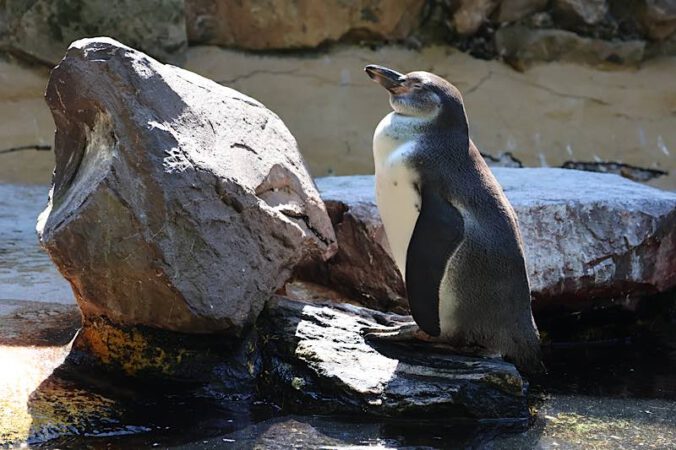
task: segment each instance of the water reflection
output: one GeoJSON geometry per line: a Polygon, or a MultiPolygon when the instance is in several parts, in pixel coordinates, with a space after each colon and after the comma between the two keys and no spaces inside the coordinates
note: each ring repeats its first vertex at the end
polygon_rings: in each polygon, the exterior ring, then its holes
{"type": "Polygon", "coordinates": [[[40,211],[46,206],[49,187],[44,185],[16,185],[0,183],[0,299],[34,300],[64,303],[74,303],[73,295],[69,285],[58,272],[47,255],[39,246],[35,230],[36,219],[40,211]]]}

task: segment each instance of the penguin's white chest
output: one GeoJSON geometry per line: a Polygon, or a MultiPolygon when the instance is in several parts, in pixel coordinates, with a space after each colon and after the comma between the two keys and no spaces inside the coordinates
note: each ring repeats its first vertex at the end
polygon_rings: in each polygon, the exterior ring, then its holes
{"type": "Polygon", "coordinates": [[[375,131],[373,148],[375,165],[376,191],[376,198],[377,204],[394,259],[405,280],[406,261],[408,246],[418,218],[421,204],[420,196],[415,186],[419,178],[417,172],[410,167],[409,159],[416,146],[415,140],[409,138],[404,131],[392,126],[392,115],[390,114],[381,121],[375,131]]]}

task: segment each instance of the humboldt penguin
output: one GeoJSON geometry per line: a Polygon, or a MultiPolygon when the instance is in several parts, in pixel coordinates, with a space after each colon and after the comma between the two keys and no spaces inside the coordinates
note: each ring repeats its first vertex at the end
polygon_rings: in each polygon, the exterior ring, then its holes
{"type": "Polygon", "coordinates": [[[514,363],[523,373],[543,372],[538,332],[531,311],[531,300],[522,242],[515,212],[469,135],[469,127],[462,98],[457,88],[443,78],[427,72],[412,72],[405,75],[381,66],[369,65],[364,69],[370,77],[388,91],[392,112],[385,116],[375,130],[373,141],[377,204],[394,258],[405,282],[411,312],[415,323],[370,332],[369,337],[393,340],[417,339],[445,344],[460,351],[487,356],[499,356],[514,363]]]}

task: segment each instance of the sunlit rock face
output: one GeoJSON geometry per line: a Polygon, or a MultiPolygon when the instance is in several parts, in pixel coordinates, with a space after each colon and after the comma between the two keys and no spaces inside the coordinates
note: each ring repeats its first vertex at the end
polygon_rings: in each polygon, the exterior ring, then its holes
{"type": "Polygon", "coordinates": [[[376,416],[407,417],[414,416],[447,420],[457,417],[478,419],[493,418],[527,420],[528,412],[526,397],[527,385],[513,365],[498,359],[465,357],[453,354],[447,350],[430,348],[430,344],[377,344],[365,339],[363,335],[366,329],[411,320],[409,316],[382,313],[349,304],[307,303],[276,296],[270,301],[261,317],[265,344],[262,380],[263,391],[269,390],[277,401],[281,402],[288,411],[307,413],[360,414],[365,413],[376,416]],[[435,417],[425,417],[433,411],[435,417]]]}
{"type": "Polygon", "coordinates": [[[49,204],[38,220],[39,240],[70,284],[85,318],[103,316],[115,323],[198,333],[217,331],[237,334],[246,326],[252,324],[271,293],[283,285],[296,263],[309,256],[324,258],[334,250],[334,234],[324,206],[306,170],[295,141],[280,119],[256,100],[181,69],[162,64],[107,37],[76,41],[51,75],[46,96],[56,124],[55,146],[56,166],[49,204]]]}
{"type": "MultiPolygon", "coordinates": [[[[517,214],[523,239],[532,294],[543,306],[552,301],[576,299],[608,299],[664,292],[676,286],[676,194],[651,188],[614,175],[559,169],[530,169],[492,168],[517,214]]],[[[369,176],[319,178],[317,182],[321,194],[329,209],[340,208],[344,216],[358,222],[350,228],[360,234],[359,239],[343,234],[341,222],[335,222],[340,252],[324,266],[328,273],[322,281],[340,280],[336,287],[347,286],[360,287],[364,303],[377,308],[377,299],[386,300],[381,289],[381,280],[399,276],[386,241],[378,238],[383,232],[375,201],[373,178],[369,176]],[[366,257],[352,259],[354,265],[347,270],[340,256],[357,252],[363,255],[381,254],[377,264],[367,264],[366,257]],[[364,243],[359,249],[353,248],[355,242],[364,243]]]]}

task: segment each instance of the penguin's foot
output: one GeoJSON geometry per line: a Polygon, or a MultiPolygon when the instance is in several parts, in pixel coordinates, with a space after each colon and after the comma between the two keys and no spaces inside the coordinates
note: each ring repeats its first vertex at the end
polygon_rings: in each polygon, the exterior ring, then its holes
{"type": "Polygon", "coordinates": [[[419,328],[415,322],[408,322],[399,325],[388,327],[381,327],[365,328],[362,332],[366,339],[395,342],[415,342],[422,341],[429,342],[432,338],[419,328]]]}

